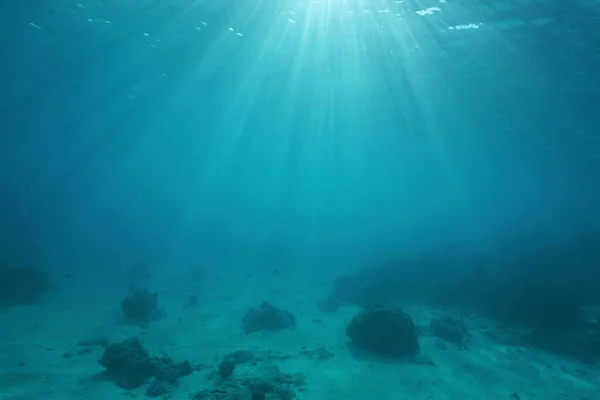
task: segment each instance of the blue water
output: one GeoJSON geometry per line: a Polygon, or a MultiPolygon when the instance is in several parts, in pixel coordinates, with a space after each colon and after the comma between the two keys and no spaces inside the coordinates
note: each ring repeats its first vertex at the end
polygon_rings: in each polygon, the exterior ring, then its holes
{"type": "MultiPolygon", "coordinates": [[[[232,350],[253,349],[252,357],[279,365],[282,371],[307,375],[307,385],[277,381],[303,399],[369,398],[375,390],[381,399],[598,399],[600,217],[600,1],[326,0],[8,0],[0,2],[0,262],[0,312],[0,399],[103,398],[145,395],[147,384],[159,374],[149,374],[134,388],[124,386],[101,360],[107,344],[138,336],[151,354],[191,361],[172,398],[205,399],[202,390],[221,387],[214,378],[232,350]],[[386,347],[382,332],[394,338],[406,337],[423,358],[399,365],[357,356],[347,329],[354,321],[382,300],[407,312],[394,311],[390,333],[375,323],[362,348],[401,353],[408,346],[386,347]],[[131,294],[154,301],[138,326],[122,304],[131,294]],[[261,310],[274,313],[280,319],[261,325],[261,310]],[[470,344],[456,348],[456,329],[470,344]]],[[[266,400],[290,399],[272,389],[266,400]]],[[[241,379],[244,366],[234,365],[233,379],[241,379]]]]}
{"type": "Polygon", "coordinates": [[[189,1],[54,1],[7,2],[1,6],[1,158],[2,253],[10,262],[50,264],[112,258],[188,260],[225,257],[229,254],[285,259],[287,263],[372,256],[379,253],[447,248],[490,249],[504,243],[568,239],[597,230],[599,219],[599,92],[600,30],[596,29],[600,6],[597,1],[472,4],[454,1],[189,1]]]}

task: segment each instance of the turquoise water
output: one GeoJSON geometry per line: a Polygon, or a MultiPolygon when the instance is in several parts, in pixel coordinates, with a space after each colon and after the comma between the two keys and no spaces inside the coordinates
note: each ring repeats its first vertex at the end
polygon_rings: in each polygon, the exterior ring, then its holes
{"type": "Polygon", "coordinates": [[[160,399],[376,400],[594,400],[600,398],[600,278],[600,0],[551,1],[373,0],[7,0],[0,2],[0,400],[160,399]]]}
{"type": "Polygon", "coordinates": [[[2,85],[1,108],[3,243],[7,259],[26,262],[124,258],[189,261],[237,256],[284,260],[288,263],[365,258],[388,252],[464,248],[479,251],[528,240],[560,240],[598,229],[599,117],[597,110],[600,31],[596,28],[600,5],[596,0],[566,4],[544,1],[486,3],[450,1],[183,1],[55,1],[9,2],[1,6],[2,85]]]}

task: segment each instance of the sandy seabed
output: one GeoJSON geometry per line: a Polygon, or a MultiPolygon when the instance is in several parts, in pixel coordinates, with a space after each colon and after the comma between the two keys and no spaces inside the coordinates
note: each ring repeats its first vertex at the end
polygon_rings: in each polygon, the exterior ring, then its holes
{"type": "MultiPolygon", "coordinates": [[[[307,383],[296,395],[298,400],[470,400],[600,400],[600,368],[528,348],[503,346],[493,342],[485,332],[492,326],[489,322],[472,316],[464,318],[472,335],[468,347],[462,349],[427,335],[420,337],[422,354],[427,362],[387,362],[357,356],[349,347],[344,328],[359,308],[343,308],[333,314],[317,310],[316,303],[330,288],[331,280],[322,278],[312,279],[266,273],[262,275],[220,277],[196,286],[176,277],[155,277],[147,283],[148,289],[159,293],[159,304],[163,317],[144,326],[123,323],[120,313],[120,304],[128,289],[113,283],[77,277],[63,280],[57,289],[45,296],[40,304],[10,308],[0,313],[0,400],[108,400],[145,398],[145,387],[129,391],[123,390],[107,379],[97,361],[104,352],[100,346],[83,351],[77,345],[80,341],[104,336],[115,342],[137,335],[152,355],[168,354],[176,361],[188,360],[202,368],[181,380],[170,394],[170,400],[190,399],[196,392],[215,386],[214,372],[224,356],[239,349],[277,355],[273,362],[285,373],[302,373],[307,383]],[[298,328],[274,333],[260,332],[244,335],[241,319],[248,308],[265,300],[294,314],[298,328]],[[190,294],[198,297],[198,306],[187,306],[190,294]],[[319,352],[330,353],[330,357],[310,357],[319,352]]],[[[432,317],[443,315],[442,311],[412,304],[405,309],[419,325],[427,325],[432,317]]]]}

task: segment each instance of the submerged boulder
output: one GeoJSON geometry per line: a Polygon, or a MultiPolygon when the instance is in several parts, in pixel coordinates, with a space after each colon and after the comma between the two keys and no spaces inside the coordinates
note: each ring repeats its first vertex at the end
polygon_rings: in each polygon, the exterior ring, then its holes
{"type": "Polygon", "coordinates": [[[236,366],[235,360],[226,358],[219,364],[218,371],[219,375],[222,379],[226,379],[232,376],[236,366]]]}
{"type": "Polygon", "coordinates": [[[294,328],[296,325],[295,318],[290,312],[284,311],[276,307],[265,301],[258,307],[253,307],[246,312],[243,319],[243,328],[245,333],[248,334],[262,330],[269,331],[278,331],[283,329],[294,328]]]}
{"type": "Polygon", "coordinates": [[[399,310],[390,309],[380,305],[375,305],[362,310],[358,315],[354,316],[348,325],[346,332],[352,343],[356,347],[375,355],[394,358],[415,355],[419,350],[419,345],[417,331],[414,323],[411,317],[407,314],[399,310]]]}
{"type": "Polygon", "coordinates": [[[114,379],[117,385],[125,389],[132,389],[140,386],[156,374],[160,367],[158,360],[149,356],[148,352],[137,338],[132,338],[121,342],[113,344],[108,346],[99,362],[106,370],[107,374],[114,379]]]}
{"type": "Polygon", "coordinates": [[[149,292],[145,290],[140,290],[128,296],[122,301],[121,305],[123,313],[126,319],[136,321],[146,321],[155,317],[157,313],[157,300],[158,294],[149,292]]]}
{"type": "Polygon", "coordinates": [[[103,356],[98,362],[106,369],[106,373],[113,379],[118,386],[124,389],[134,389],[153,379],[149,391],[153,393],[159,392],[158,387],[163,388],[171,387],[176,384],[178,379],[193,372],[193,367],[187,360],[182,363],[174,363],[170,358],[165,356],[160,358],[155,357],[151,357],[138,338],[134,337],[121,342],[108,345],[105,350],[103,356]]]}

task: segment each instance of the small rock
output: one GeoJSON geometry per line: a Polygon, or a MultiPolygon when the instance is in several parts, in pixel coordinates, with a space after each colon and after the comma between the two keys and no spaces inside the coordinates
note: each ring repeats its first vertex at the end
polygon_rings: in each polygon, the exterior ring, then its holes
{"type": "Polygon", "coordinates": [[[284,311],[274,306],[267,302],[263,302],[259,307],[253,307],[246,312],[243,321],[243,328],[245,333],[248,334],[262,330],[274,332],[284,329],[290,329],[296,326],[295,318],[290,312],[284,311]]]}
{"type": "Polygon", "coordinates": [[[251,400],[265,400],[266,396],[267,395],[263,392],[253,391],[252,394],[251,400]]]}
{"type": "Polygon", "coordinates": [[[222,379],[226,379],[232,376],[233,373],[235,369],[236,365],[234,361],[229,359],[227,359],[222,361],[219,365],[219,374],[222,379]]]}

